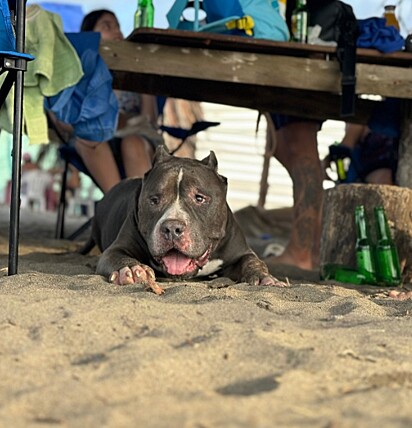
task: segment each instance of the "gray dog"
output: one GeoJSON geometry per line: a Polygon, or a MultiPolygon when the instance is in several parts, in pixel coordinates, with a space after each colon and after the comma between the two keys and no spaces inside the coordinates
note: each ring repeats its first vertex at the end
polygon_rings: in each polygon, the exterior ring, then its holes
{"type": "Polygon", "coordinates": [[[173,157],[161,146],[156,152],[153,167],[142,179],[127,179],[112,188],[97,206],[91,237],[81,252],[86,254],[96,243],[103,253],[99,260],[96,273],[105,276],[111,282],[119,285],[135,283],[143,284],[157,294],[162,294],[163,290],[155,281],[156,275],[179,280],[208,275],[215,273],[238,282],[246,282],[252,285],[286,285],[270,275],[267,267],[248,246],[243,234],[226,202],[227,180],[217,173],[217,160],[213,152],[202,161],[173,157]]]}

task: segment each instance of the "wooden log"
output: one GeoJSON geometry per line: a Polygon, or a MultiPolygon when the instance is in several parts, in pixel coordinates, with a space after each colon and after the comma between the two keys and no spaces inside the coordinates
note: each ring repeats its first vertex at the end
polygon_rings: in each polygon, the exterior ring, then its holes
{"type": "Polygon", "coordinates": [[[356,233],[354,215],[356,205],[364,205],[370,228],[372,238],[376,243],[376,234],[373,208],[377,206],[384,206],[393,238],[398,250],[404,283],[411,281],[412,275],[412,189],[386,185],[354,184],[340,185],[325,192],[323,215],[323,223],[321,241],[321,273],[324,274],[324,266],[328,264],[340,264],[356,269],[355,250],[356,233]]]}

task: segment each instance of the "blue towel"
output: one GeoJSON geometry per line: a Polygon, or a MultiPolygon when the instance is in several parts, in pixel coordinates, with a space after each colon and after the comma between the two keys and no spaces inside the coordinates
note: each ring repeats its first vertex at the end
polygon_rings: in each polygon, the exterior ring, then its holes
{"type": "Polygon", "coordinates": [[[385,53],[403,50],[404,44],[404,39],[399,32],[394,26],[386,26],[386,19],[374,17],[362,20],[358,20],[358,24],[360,33],[357,42],[357,47],[368,48],[373,48],[385,53]]]}
{"type": "Polygon", "coordinates": [[[75,85],[66,89],[55,96],[45,98],[45,107],[53,111],[58,119],[73,126],[76,136],[93,141],[106,141],[112,138],[117,127],[118,113],[118,104],[116,96],[112,88],[112,75],[98,52],[101,33],[89,32],[82,33],[66,33],[67,37],[72,44],[80,58],[84,74],[81,80],[75,85]]]}

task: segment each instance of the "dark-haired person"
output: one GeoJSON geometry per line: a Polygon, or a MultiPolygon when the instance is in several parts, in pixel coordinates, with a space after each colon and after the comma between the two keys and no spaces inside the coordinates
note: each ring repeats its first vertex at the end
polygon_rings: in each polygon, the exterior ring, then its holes
{"type": "MultiPolygon", "coordinates": [[[[162,136],[156,131],[157,114],[156,99],[151,95],[140,95],[133,92],[115,91],[118,100],[119,108],[118,128],[114,138],[108,141],[98,143],[78,138],[76,140],[76,149],[93,177],[105,193],[122,179],[118,167],[123,166],[126,177],[142,177],[146,171],[150,169],[155,147],[162,142],[162,136]]],[[[100,32],[102,40],[124,40],[117,18],[114,13],[108,10],[102,9],[91,12],[84,17],[81,27],[81,31],[91,31],[100,32]]]]}

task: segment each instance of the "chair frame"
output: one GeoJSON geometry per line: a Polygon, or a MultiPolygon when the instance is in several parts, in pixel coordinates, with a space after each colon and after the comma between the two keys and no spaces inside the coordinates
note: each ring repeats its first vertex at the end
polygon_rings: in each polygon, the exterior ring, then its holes
{"type": "MultiPolygon", "coordinates": [[[[22,141],[23,115],[23,99],[24,73],[27,68],[27,62],[33,59],[24,54],[26,0],[17,0],[15,14],[16,21],[15,25],[16,37],[16,52],[8,54],[1,54],[1,59],[0,63],[1,73],[6,72],[8,73],[0,89],[0,106],[2,106],[14,83],[13,130],[12,167],[11,192],[9,235],[9,244],[8,275],[12,275],[17,274],[18,268],[18,253],[20,221],[20,203],[21,181],[21,163],[22,141]]],[[[6,11],[6,16],[9,16],[9,11],[6,11]]]]}

